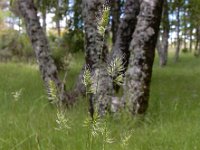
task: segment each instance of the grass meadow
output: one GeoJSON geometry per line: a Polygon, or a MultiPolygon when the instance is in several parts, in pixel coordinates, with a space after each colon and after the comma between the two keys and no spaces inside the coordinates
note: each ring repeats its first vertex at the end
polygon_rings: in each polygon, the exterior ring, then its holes
{"type": "MultiPolygon", "coordinates": [[[[109,118],[108,125],[112,137],[114,141],[112,144],[106,144],[105,149],[108,150],[192,150],[200,150],[200,72],[200,59],[196,58],[191,54],[182,54],[179,63],[173,63],[173,57],[170,55],[168,66],[164,68],[160,68],[158,64],[158,59],[156,58],[153,71],[153,75],[149,108],[145,116],[134,118],[124,115],[109,118]],[[134,130],[126,148],[121,147],[121,134],[128,131],[134,130]]],[[[88,129],[83,126],[83,121],[88,117],[87,108],[87,103],[84,98],[80,98],[79,102],[71,109],[66,111],[66,116],[69,122],[70,129],[60,130],[56,130],[56,115],[57,111],[55,106],[51,105],[47,100],[39,72],[36,65],[25,64],[21,63],[0,63],[0,150],[86,150],[87,137],[88,133],[88,129]]],[[[75,79],[81,68],[83,61],[79,56],[75,56],[70,68],[67,81],[68,88],[71,88],[75,79]],[[74,60],[80,60],[77,62],[74,60]]],[[[98,137],[93,141],[92,150],[102,150],[102,142],[101,137],[98,137]]]]}

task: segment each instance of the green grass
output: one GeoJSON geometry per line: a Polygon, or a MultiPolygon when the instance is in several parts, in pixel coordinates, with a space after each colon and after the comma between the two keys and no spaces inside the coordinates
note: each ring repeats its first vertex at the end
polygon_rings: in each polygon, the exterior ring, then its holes
{"type": "MultiPolygon", "coordinates": [[[[145,118],[131,118],[124,115],[120,118],[111,118],[108,125],[111,131],[111,134],[115,141],[114,143],[106,146],[106,150],[121,150],[120,143],[120,134],[124,131],[134,130],[132,137],[126,150],[196,150],[200,149],[200,116],[199,118],[200,110],[200,59],[195,58],[189,54],[182,54],[179,63],[174,64],[171,56],[167,68],[159,68],[157,58],[154,66],[149,107],[145,118]]],[[[26,64],[2,63],[0,65],[0,149],[5,150],[82,150],[86,149],[87,133],[87,129],[83,127],[83,123],[87,116],[87,108],[85,100],[81,100],[71,109],[66,112],[70,122],[71,129],[67,131],[59,131],[55,130],[56,126],[56,108],[48,103],[45,94],[38,70],[36,66],[26,64]],[[12,93],[20,90],[22,88],[22,95],[18,101],[14,100],[12,93]]],[[[83,61],[77,56],[75,58],[81,60],[78,64],[74,62],[72,65],[73,69],[69,72],[67,81],[71,87],[75,78],[81,67],[83,61]]],[[[102,146],[100,137],[94,141],[93,150],[100,150],[102,146]]]]}

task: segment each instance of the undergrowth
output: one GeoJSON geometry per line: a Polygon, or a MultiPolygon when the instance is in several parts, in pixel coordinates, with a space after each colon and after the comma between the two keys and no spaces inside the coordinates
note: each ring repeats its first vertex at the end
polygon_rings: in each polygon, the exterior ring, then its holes
{"type": "MultiPolygon", "coordinates": [[[[157,65],[154,66],[153,77],[151,89],[150,104],[145,117],[131,118],[124,114],[117,116],[108,118],[107,125],[113,138],[114,142],[105,146],[109,150],[113,149],[122,150],[120,139],[126,139],[122,136],[130,131],[132,132],[127,149],[128,150],[178,150],[183,149],[187,150],[200,149],[200,121],[199,117],[200,109],[200,97],[199,93],[200,89],[200,82],[199,78],[200,72],[200,60],[194,58],[191,54],[183,55],[181,57],[180,63],[173,64],[173,59],[171,56],[167,68],[161,68],[157,65]]],[[[87,112],[88,108],[86,100],[80,98],[80,102],[75,105],[73,109],[66,111],[65,115],[69,121],[70,130],[65,128],[66,132],[54,129],[59,127],[56,122],[58,119],[57,110],[46,98],[41,79],[37,67],[25,64],[1,63],[0,66],[0,118],[0,149],[5,150],[15,149],[18,150],[26,150],[45,149],[52,150],[56,149],[63,150],[82,150],[86,149],[85,143],[87,142],[88,128],[83,127],[84,122],[88,115],[87,112]]],[[[98,150],[102,149],[101,136],[100,139],[93,141],[93,149],[98,150]]],[[[75,74],[79,72],[77,68],[81,69],[81,63],[77,66],[73,65],[74,68],[73,73],[69,73],[68,80],[73,79],[75,74]]],[[[156,59],[155,64],[159,61],[156,59]]]]}

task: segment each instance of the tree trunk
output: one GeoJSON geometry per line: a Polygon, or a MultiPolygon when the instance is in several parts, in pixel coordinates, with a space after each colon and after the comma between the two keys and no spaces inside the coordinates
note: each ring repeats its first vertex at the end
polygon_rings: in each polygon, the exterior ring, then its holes
{"type": "Polygon", "coordinates": [[[98,64],[100,60],[102,55],[103,40],[103,36],[99,33],[98,28],[98,17],[100,17],[102,15],[100,14],[103,7],[104,1],[105,0],[83,0],[83,17],[84,21],[85,39],[85,57],[87,66],[91,69],[94,70],[94,68],[98,67],[98,64]]]}
{"type": "Polygon", "coordinates": [[[18,0],[19,8],[21,15],[24,19],[25,24],[28,35],[32,44],[33,49],[34,49],[37,61],[39,65],[39,67],[46,89],[49,94],[50,90],[50,81],[52,81],[55,85],[57,89],[58,95],[61,102],[65,102],[69,104],[69,99],[67,99],[67,96],[65,92],[64,93],[64,88],[63,83],[59,80],[58,73],[57,69],[52,58],[51,58],[49,45],[47,39],[41,26],[39,22],[39,19],[37,15],[37,10],[35,6],[34,5],[33,0],[18,0]]]}
{"type": "Polygon", "coordinates": [[[112,42],[114,45],[117,35],[118,26],[120,22],[121,8],[121,0],[112,0],[111,3],[111,8],[112,24],[112,28],[111,26],[112,34],[112,42]]]}
{"type": "Polygon", "coordinates": [[[42,13],[42,19],[43,23],[42,21],[43,25],[43,27],[42,25],[43,29],[44,33],[46,34],[46,29],[47,31],[46,26],[47,26],[46,21],[46,10],[43,10],[42,13]]]}
{"type": "Polygon", "coordinates": [[[114,79],[109,76],[105,68],[107,68],[108,64],[113,60],[117,58],[118,58],[122,59],[123,63],[124,71],[124,73],[128,65],[128,60],[130,55],[129,51],[129,47],[136,24],[137,20],[137,16],[139,13],[140,3],[139,5],[139,0],[127,0],[125,4],[125,12],[124,17],[123,17],[119,26],[115,43],[111,54],[109,57],[107,64],[105,64],[104,68],[101,68],[99,76],[100,82],[98,89],[97,98],[98,101],[100,101],[99,107],[99,111],[100,115],[104,115],[106,111],[106,109],[110,109],[109,107],[112,101],[112,100],[116,100],[113,96],[113,81],[114,79]]]}
{"type": "Polygon", "coordinates": [[[94,73],[96,68],[98,68],[100,62],[105,62],[107,57],[108,51],[108,47],[105,39],[100,33],[99,35],[98,26],[98,22],[102,12],[103,6],[104,3],[105,5],[105,0],[100,0],[99,2],[94,0],[91,1],[91,2],[88,0],[82,0],[82,13],[84,25],[85,35],[85,56],[86,64],[84,64],[77,79],[74,89],[74,92],[78,95],[85,95],[86,91],[86,90],[83,84],[82,83],[84,71],[86,67],[90,68],[91,72],[93,72],[94,73]]]}
{"type": "MultiPolygon", "coordinates": [[[[114,45],[113,46],[112,53],[109,57],[109,62],[115,58],[122,58],[124,67],[124,72],[125,72],[128,65],[129,55],[130,57],[129,49],[129,45],[132,38],[132,35],[134,31],[136,23],[137,23],[137,16],[139,13],[140,6],[139,1],[140,0],[127,0],[125,4],[125,9],[124,16],[121,20],[117,33],[116,41],[114,45]]],[[[75,90],[83,92],[84,90],[82,84],[79,84],[81,80],[82,74],[81,72],[78,79],[75,90]]],[[[87,53],[89,53],[89,51],[86,53],[86,62],[91,59],[97,59],[96,56],[88,54],[87,53]]],[[[96,24],[94,19],[92,24],[96,24]]],[[[106,59],[106,56],[104,55],[103,59],[106,59]]],[[[85,48],[86,50],[88,49],[86,48],[85,48]]],[[[85,44],[88,45],[87,43],[85,44]]],[[[97,25],[93,25],[95,26],[97,25]]],[[[96,32],[98,32],[97,30],[96,32]]],[[[87,41],[87,39],[85,40],[87,41]]],[[[92,62],[94,62],[93,60],[92,62]]]]}
{"type": "MultiPolygon", "coordinates": [[[[91,71],[93,77],[94,77],[93,81],[95,81],[95,88],[96,86],[95,94],[90,94],[90,103],[89,101],[90,106],[89,110],[92,117],[93,117],[94,108],[93,103],[94,105],[94,100],[96,100],[96,102],[100,103],[97,99],[96,96],[102,84],[101,82],[105,82],[99,78],[100,74],[104,74],[106,72],[100,68],[104,68],[100,66],[104,63],[104,57],[103,53],[104,45],[104,39],[103,35],[99,33],[98,26],[99,19],[103,16],[102,15],[103,5],[105,4],[105,0],[84,0],[82,1],[83,7],[83,16],[85,35],[85,53],[86,65],[91,71]]],[[[100,92],[107,92],[104,90],[100,92]]],[[[102,98],[101,102],[104,100],[102,98]]]]}
{"type": "Polygon", "coordinates": [[[175,59],[174,60],[176,63],[179,59],[180,45],[180,41],[181,43],[180,38],[180,34],[179,36],[180,30],[180,6],[178,6],[177,11],[177,42],[175,54],[175,59]]]}
{"type": "Polygon", "coordinates": [[[200,27],[197,28],[197,32],[196,35],[197,33],[196,37],[197,35],[196,40],[197,40],[196,43],[195,50],[195,54],[193,54],[197,57],[199,57],[200,55],[200,27]]]}
{"type": "Polygon", "coordinates": [[[200,33],[198,26],[196,29],[196,38],[195,51],[198,49],[199,41],[200,37],[199,39],[199,31],[200,33]]]}
{"type": "Polygon", "coordinates": [[[56,16],[55,15],[56,27],[59,38],[61,36],[61,32],[60,21],[60,16],[61,18],[60,13],[60,2],[61,1],[57,0],[56,5],[56,12],[55,14],[56,16]]]}
{"type": "MultiPolygon", "coordinates": [[[[169,15],[168,10],[169,12],[168,4],[167,0],[164,0],[163,9],[163,19],[162,17],[163,21],[162,24],[163,28],[162,39],[161,43],[158,43],[159,45],[157,49],[158,49],[158,51],[160,62],[160,66],[162,67],[166,66],[167,62],[168,52],[168,41],[170,29],[169,20],[169,15]]],[[[160,42],[160,39],[158,39],[158,42],[160,42]]]]}
{"type": "Polygon", "coordinates": [[[128,104],[131,104],[131,110],[133,114],[143,114],[146,110],[148,106],[149,95],[150,91],[150,84],[152,73],[152,69],[154,58],[155,50],[161,17],[163,0],[143,0],[140,7],[140,13],[138,17],[138,20],[136,28],[133,34],[133,38],[130,45],[130,54],[129,66],[127,71],[126,76],[124,91],[125,92],[124,99],[128,100],[128,104]]]}
{"type": "MultiPolygon", "coordinates": [[[[186,52],[187,50],[187,28],[186,15],[186,7],[187,6],[183,5],[184,9],[183,16],[184,30],[184,48],[186,52]]],[[[184,4],[187,2],[184,0],[184,4]]]]}
{"type": "Polygon", "coordinates": [[[18,27],[18,32],[21,33],[21,18],[19,16],[18,27]]]}
{"type": "Polygon", "coordinates": [[[60,21],[57,17],[56,22],[56,27],[59,38],[61,35],[61,29],[60,25],[60,21]]]}
{"type": "Polygon", "coordinates": [[[192,30],[193,30],[190,26],[190,40],[189,38],[190,42],[189,51],[191,54],[193,47],[193,42],[192,37],[193,35],[192,30]]]}
{"type": "Polygon", "coordinates": [[[116,41],[113,47],[111,58],[122,58],[124,67],[124,72],[126,71],[127,67],[128,67],[130,54],[129,50],[129,46],[132,39],[132,35],[135,29],[135,28],[137,21],[137,17],[139,13],[140,9],[140,4],[139,0],[127,0],[125,4],[125,9],[124,16],[121,20],[117,33],[116,41]]]}

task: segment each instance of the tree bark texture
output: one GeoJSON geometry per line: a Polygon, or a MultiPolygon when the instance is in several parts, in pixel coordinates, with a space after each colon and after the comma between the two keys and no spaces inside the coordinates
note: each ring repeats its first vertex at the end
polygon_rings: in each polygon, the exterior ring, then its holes
{"type": "Polygon", "coordinates": [[[166,66],[167,62],[168,54],[168,42],[170,29],[169,18],[169,14],[168,10],[169,12],[168,4],[167,0],[164,0],[163,8],[162,21],[163,33],[160,33],[160,36],[162,36],[161,42],[159,38],[158,40],[157,46],[159,57],[159,62],[161,67],[162,67],[166,66]]]}
{"type": "Polygon", "coordinates": [[[116,41],[113,47],[111,58],[122,58],[124,67],[124,70],[125,72],[128,66],[130,54],[129,50],[129,46],[132,39],[132,35],[135,29],[135,28],[137,21],[137,17],[139,13],[140,9],[140,0],[127,0],[125,4],[125,9],[124,16],[121,20],[117,33],[116,41]]]}
{"type": "Polygon", "coordinates": [[[97,1],[93,0],[92,1],[86,0],[82,0],[82,13],[84,25],[85,37],[85,56],[86,64],[84,64],[82,70],[81,70],[76,82],[75,86],[74,91],[77,95],[84,95],[86,91],[85,87],[82,83],[83,78],[83,74],[86,67],[90,68],[91,72],[94,74],[96,68],[99,67],[99,64],[106,61],[107,56],[108,52],[108,47],[105,38],[99,33],[98,28],[98,22],[101,17],[102,13],[103,7],[106,1],[104,0],[97,1]]]}
{"type": "MultiPolygon", "coordinates": [[[[129,55],[130,57],[129,47],[132,37],[133,32],[134,32],[137,21],[137,17],[139,13],[140,8],[140,4],[139,0],[127,0],[125,4],[125,9],[124,16],[121,20],[119,25],[118,26],[118,31],[117,31],[115,44],[113,45],[112,52],[109,57],[108,62],[109,63],[115,58],[122,58],[124,67],[124,71],[123,74],[128,66],[129,55]]],[[[88,16],[89,16],[87,11],[91,11],[86,7],[86,0],[84,0],[83,7],[85,11],[83,12],[85,27],[85,34],[86,32],[85,39],[85,46],[86,54],[85,59],[86,57],[86,63],[90,68],[94,68],[93,65],[97,64],[99,56],[97,56],[97,47],[94,45],[99,45],[97,40],[95,40],[97,34],[99,37],[99,34],[97,30],[97,18],[95,18],[95,14],[93,10],[91,14],[94,17],[90,17],[90,21],[87,20],[89,20],[88,16]],[[89,31],[92,30],[92,32],[89,31]],[[88,39],[91,38],[90,40],[88,39]]],[[[81,71],[75,87],[75,91],[80,91],[77,93],[84,93],[85,91],[85,87],[84,89],[83,84],[79,84],[82,79],[83,74],[83,71],[81,71]]],[[[103,52],[103,60],[106,60],[106,52],[107,52],[104,47],[103,52]]],[[[104,86],[105,87],[106,87],[111,84],[107,82],[104,86]]],[[[97,39],[102,39],[102,37],[98,38],[97,36],[97,39]]],[[[97,9],[93,9],[96,11],[97,11],[97,9]]]]}
{"type": "Polygon", "coordinates": [[[58,73],[57,69],[52,58],[51,58],[49,45],[47,39],[41,26],[39,22],[39,19],[37,15],[37,10],[35,6],[34,5],[33,0],[18,0],[19,8],[21,15],[24,19],[24,20],[26,27],[27,32],[32,44],[32,46],[35,52],[36,57],[42,77],[43,80],[47,91],[49,94],[50,88],[49,82],[52,81],[55,85],[57,89],[60,100],[64,102],[64,101],[68,103],[66,100],[66,95],[63,90],[64,90],[62,82],[59,80],[58,73]]]}
{"type": "Polygon", "coordinates": [[[103,36],[99,33],[98,28],[98,22],[102,12],[104,1],[105,0],[83,0],[83,17],[84,21],[85,39],[85,57],[87,66],[92,70],[97,67],[100,60],[100,59],[104,59],[102,58],[103,36]]]}
{"type": "Polygon", "coordinates": [[[161,17],[162,11],[163,0],[143,0],[140,7],[140,13],[138,17],[138,21],[135,30],[133,34],[133,38],[130,45],[130,57],[128,70],[127,70],[124,90],[125,92],[124,99],[128,101],[126,102],[131,105],[131,110],[133,114],[143,114],[146,110],[148,106],[149,95],[150,91],[150,84],[152,73],[152,69],[154,58],[155,50],[161,17]]]}
{"type": "Polygon", "coordinates": [[[94,94],[90,94],[90,112],[91,116],[93,115],[94,107],[94,103],[98,104],[97,108],[99,108],[99,113],[101,116],[104,112],[100,109],[106,106],[105,101],[106,98],[107,100],[107,96],[105,96],[105,99],[99,97],[100,93],[104,95],[109,95],[108,93],[109,91],[105,88],[102,86],[108,82],[107,79],[109,78],[104,78],[104,76],[107,76],[106,68],[104,67],[105,65],[104,43],[104,37],[103,35],[99,33],[98,27],[98,23],[100,20],[102,15],[103,7],[104,3],[105,5],[105,0],[83,0],[83,18],[84,22],[85,38],[85,52],[86,66],[90,68],[92,74],[95,87],[95,92],[94,94]]]}
{"type": "MultiPolygon", "coordinates": [[[[99,71],[102,73],[98,76],[101,80],[97,96],[97,99],[100,101],[99,108],[100,115],[104,115],[107,108],[109,111],[112,100],[115,101],[116,99],[113,94],[113,80],[108,74],[105,68],[107,68],[108,64],[110,64],[110,62],[116,58],[121,58],[123,61],[124,68],[126,67],[127,68],[129,56],[130,55],[129,51],[129,47],[136,24],[137,20],[137,16],[139,13],[140,3],[139,5],[139,0],[127,0],[125,4],[125,12],[124,17],[123,17],[119,26],[115,43],[113,47],[113,49],[108,61],[104,68],[100,68],[103,69],[99,71]]],[[[124,71],[125,72],[126,68],[124,71]]]]}

